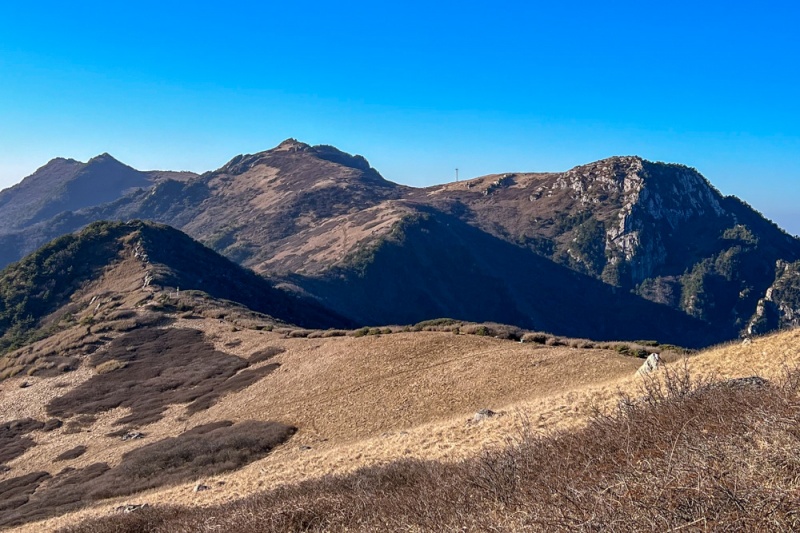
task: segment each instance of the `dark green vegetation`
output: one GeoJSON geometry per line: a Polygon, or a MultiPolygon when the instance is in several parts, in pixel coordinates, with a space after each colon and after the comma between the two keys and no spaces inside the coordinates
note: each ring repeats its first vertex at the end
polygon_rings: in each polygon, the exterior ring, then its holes
{"type": "Polygon", "coordinates": [[[797,372],[791,373],[781,384],[771,384],[757,377],[722,382],[694,381],[683,371],[668,372],[664,384],[649,381],[641,398],[622,398],[619,411],[611,416],[596,415],[584,430],[540,436],[525,432],[507,447],[455,464],[410,460],[360,470],[351,475],[325,478],[285,487],[213,508],[150,507],[133,513],[92,520],[61,530],[70,533],[209,531],[245,532],[314,531],[663,531],[685,529],[724,531],[796,531],[800,526],[799,462],[796,454],[800,416],[797,372]]]}
{"type": "Polygon", "coordinates": [[[98,277],[104,268],[115,260],[123,247],[120,238],[131,232],[133,228],[125,224],[100,222],[92,225],[77,235],[67,235],[59,238],[41,248],[21,261],[6,268],[0,274],[0,353],[16,348],[35,339],[46,337],[59,327],[56,323],[42,328],[41,320],[69,302],[71,296],[84,284],[98,277]]]}
{"type": "Polygon", "coordinates": [[[44,471],[0,481],[0,527],[17,525],[78,509],[100,499],[126,495],[165,485],[217,474],[222,472],[239,468],[268,454],[273,448],[289,439],[295,430],[280,423],[247,421],[236,423],[225,421],[193,428],[178,436],[143,446],[125,454],[120,464],[112,468],[104,463],[96,463],[81,469],[67,468],[53,476],[44,471]]]}
{"type": "Polygon", "coordinates": [[[275,370],[279,365],[275,363],[249,369],[250,361],[215,350],[199,331],[187,329],[140,329],[124,335],[111,342],[106,349],[93,355],[90,362],[97,372],[90,379],[67,393],[51,401],[47,407],[49,414],[63,418],[78,415],[93,415],[121,406],[128,407],[132,412],[116,422],[121,425],[143,425],[159,420],[168,405],[186,403],[188,416],[209,407],[222,395],[243,389],[275,370]]]}

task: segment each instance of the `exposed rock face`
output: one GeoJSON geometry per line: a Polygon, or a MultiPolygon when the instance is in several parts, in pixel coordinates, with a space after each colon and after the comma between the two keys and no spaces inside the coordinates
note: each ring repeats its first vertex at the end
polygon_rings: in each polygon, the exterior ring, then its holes
{"type": "Polygon", "coordinates": [[[766,291],[764,297],[759,300],[754,314],[751,318],[746,329],[747,334],[763,334],[776,329],[800,326],[800,261],[792,263],[779,260],[776,264],[776,276],[775,281],[766,291]]]}
{"type": "Polygon", "coordinates": [[[719,218],[725,214],[720,204],[721,197],[701,175],[687,167],[648,162],[636,157],[614,157],[570,170],[557,179],[550,188],[549,197],[566,190],[587,216],[601,221],[605,228],[603,251],[608,265],[614,270],[625,268],[628,274],[628,280],[607,273],[605,277],[608,281],[622,285],[636,285],[653,276],[666,262],[668,255],[668,239],[687,222],[710,217],[719,218]]]}

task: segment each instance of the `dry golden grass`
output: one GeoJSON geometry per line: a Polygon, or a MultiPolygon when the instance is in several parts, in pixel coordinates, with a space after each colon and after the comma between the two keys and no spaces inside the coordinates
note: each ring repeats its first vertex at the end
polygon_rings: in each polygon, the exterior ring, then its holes
{"type": "Polygon", "coordinates": [[[797,531],[800,526],[799,464],[796,452],[799,411],[800,374],[795,369],[774,383],[759,378],[721,381],[693,377],[683,365],[643,382],[639,398],[623,397],[620,408],[609,414],[594,414],[585,427],[539,436],[524,430],[500,448],[457,463],[401,459],[387,465],[364,468],[345,476],[330,476],[278,488],[212,508],[156,506],[131,514],[88,521],[66,530],[73,533],[208,531],[255,532],[312,531],[587,531],[797,531]]]}
{"type": "MultiPolygon", "coordinates": [[[[111,500],[82,511],[20,528],[25,531],[49,530],[91,516],[103,516],[122,503],[156,502],[174,504],[209,505],[232,501],[259,491],[332,473],[343,474],[365,466],[385,464],[400,458],[436,459],[451,462],[478,454],[484,449],[501,447],[526,424],[535,431],[582,427],[595,408],[608,410],[617,405],[620,391],[636,392],[642,380],[634,375],[641,361],[611,351],[553,347],[441,332],[420,332],[361,337],[289,338],[280,333],[250,330],[233,331],[227,321],[203,320],[178,320],[173,326],[201,329],[216,348],[245,358],[264,349],[286,350],[259,364],[281,363],[281,368],[243,391],[222,397],[214,407],[187,418],[183,406],[169,407],[163,420],[142,429],[149,435],[144,441],[126,441],[105,437],[123,410],[101,414],[88,433],[65,434],[63,430],[34,435],[39,444],[11,463],[16,473],[52,468],[52,458],[79,445],[88,445],[86,454],[58,465],[80,467],[99,461],[118,465],[123,452],[157,439],[175,436],[186,429],[220,420],[274,420],[299,427],[297,435],[271,455],[241,469],[202,480],[213,489],[195,494],[192,483],[156,489],[128,498],[111,500]],[[471,416],[480,408],[490,408],[501,415],[475,424],[471,416]]],[[[722,378],[758,375],[774,379],[786,365],[800,364],[800,331],[788,331],[776,335],[710,349],[687,360],[691,372],[699,376],[713,374],[722,378]]],[[[0,383],[0,402],[14,413],[9,419],[30,416],[41,420],[46,402],[88,378],[89,370],[83,369],[57,378],[35,380],[34,387],[19,389],[20,378],[0,383]]]]}

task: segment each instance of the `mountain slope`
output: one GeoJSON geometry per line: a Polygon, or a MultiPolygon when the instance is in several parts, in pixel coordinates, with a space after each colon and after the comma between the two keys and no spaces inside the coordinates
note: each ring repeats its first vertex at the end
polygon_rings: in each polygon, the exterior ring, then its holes
{"type": "Polygon", "coordinates": [[[293,276],[291,281],[321,299],[324,304],[363,324],[376,325],[389,323],[408,324],[444,316],[477,322],[494,321],[567,336],[581,336],[599,340],[651,339],[694,347],[707,345],[725,338],[723,333],[709,324],[664,306],[653,303],[556,264],[534,253],[487,234],[453,216],[434,209],[421,207],[396,226],[388,237],[363,248],[349,257],[347,262],[321,276],[293,276]]]}
{"type": "MultiPolygon", "coordinates": [[[[368,292],[351,259],[389,240],[410,216],[439,213],[474,229],[472,250],[488,236],[600,282],[617,289],[600,299],[621,301],[628,292],[707,323],[712,338],[733,338],[746,331],[769,287],[776,282],[775,263],[800,261],[800,243],[735,197],[724,197],[696,170],[679,165],[650,162],[637,157],[616,157],[580,166],[563,173],[501,174],[421,189],[401,186],[385,180],[360,156],[352,156],[329,146],[312,146],[290,139],[269,151],[235,157],[220,169],[186,180],[163,179],[150,189],[133,191],[109,203],[67,212],[0,237],[0,260],[9,261],[32,246],[100,219],[120,220],[145,219],[173,225],[234,261],[265,275],[302,276],[301,286],[311,295],[328,299],[348,292],[336,287],[337,279],[349,278],[354,295],[368,292]]],[[[370,313],[371,320],[427,316],[435,310],[446,316],[473,316],[522,324],[536,323],[537,310],[481,305],[485,296],[518,293],[528,273],[516,268],[514,276],[484,278],[487,288],[444,292],[432,282],[416,301],[403,291],[408,282],[384,276],[381,286],[405,303],[393,306],[385,299],[380,313],[370,313]]],[[[421,258],[422,248],[402,253],[402,240],[390,266],[406,273],[441,260],[421,258]]],[[[466,254],[461,261],[449,260],[442,283],[470,279],[476,258],[466,254]]],[[[579,298],[573,298],[561,317],[568,322],[581,314],[579,298]]],[[[342,300],[336,304],[356,318],[367,314],[342,300]]],[[[506,248],[501,257],[523,255],[528,263],[530,254],[506,248]]],[[[589,336],[598,330],[593,325],[582,334],[562,324],[576,335],[589,336]]],[[[431,255],[446,250],[450,243],[443,239],[431,255]]],[[[531,266],[533,272],[560,271],[552,267],[531,266]]],[[[559,276],[553,291],[567,293],[559,276]]]]}
{"type": "Polygon", "coordinates": [[[82,224],[64,224],[63,218],[65,214],[100,205],[107,204],[136,191],[150,189],[154,184],[167,180],[185,181],[195,175],[188,172],[154,171],[142,171],[136,170],[118,161],[108,154],[102,154],[84,163],[70,159],[58,158],[52,160],[19,183],[0,192],[0,266],[16,261],[52,239],[80,228],[84,225],[99,219],[93,217],[82,224]]]}
{"type": "MultiPolygon", "coordinates": [[[[0,273],[0,349],[8,350],[49,334],[63,326],[70,326],[74,315],[84,311],[94,302],[88,300],[87,293],[115,295],[122,299],[136,289],[159,286],[203,291],[213,298],[231,300],[282,321],[310,326],[344,326],[348,322],[324,309],[313,301],[301,299],[274,288],[268,280],[227,260],[173,228],[139,221],[127,223],[96,222],[77,234],[61,237],[19,262],[11,265],[0,273]]],[[[148,301],[147,294],[137,296],[148,301]]]]}
{"type": "Polygon", "coordinates": [[[54,159],[18,184],[0,193],[0,227],[4,233],[48,219],[64,211],[72,211],[86,207],[105,203],[115,200],[133,189],[150,187],[153,183],[151,176],[121,163],[106,153],[83,163],[68,159],[54,159]]]}
{"type": "Polygon", "coordinates": [[[574,270],[707,321],[727,328],[726,336],[734,336],[744,328],[762,294],[774,280],[774,265],[777,260],[794,261],[800,256],[800,243],[735,197],[723,197],[709,182],[693,169],[679,165],[648,162],[636,157],[615,157],[554,174],[516,174],[498,175],[416,191],[419,198],[437,205],[463,205],[464,219],[501,238],[523,246],[574,270]]]}

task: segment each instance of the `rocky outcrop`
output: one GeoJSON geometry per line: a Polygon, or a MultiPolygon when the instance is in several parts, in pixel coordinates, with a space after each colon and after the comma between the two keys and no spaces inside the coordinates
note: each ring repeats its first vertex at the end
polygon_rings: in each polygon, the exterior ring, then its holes
{"type": "Polygon", "coordinates": [[[792,263],[779,260],[776,264],[776,277],[774,282],[766,291],[764,297],[759,300],[756,309],[747,326],[746,333],[750,335],[764,334],[777,329],[800,326],[800,261],[792,263]]]}
{"type": "Polygon", "coordinates": [[[622,278],[607,275],[605,280],[622,285],[636,285],[654,276],[667,260],[669,249],[669,238],[681,230],[683,226],[693,220],[725,217],[725,212],[720,203],[721,195],[695,170],[683,166],[649,162],[637,157],[614,157],[602,161],[574,168],[554,181],[549,196],[559,191],[569,191],[572,199],[593,217],[603,221],[605,228],[604,251],[609,269],[616,270],[624,269],[626,276],[622,278]]]}

